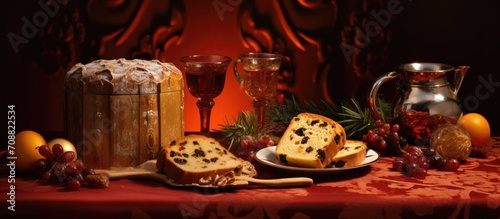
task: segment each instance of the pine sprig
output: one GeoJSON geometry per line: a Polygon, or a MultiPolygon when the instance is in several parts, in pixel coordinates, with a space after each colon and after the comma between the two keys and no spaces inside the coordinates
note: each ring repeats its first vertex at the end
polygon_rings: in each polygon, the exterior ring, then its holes
{"type": "Polygon", "coordinates": [[[347,138],[351,138],[358,139],[372,127],[374,119],[371,114],[368,108],[361,109],[358,101],[354,99],[351,99],[351,102],[342,102],[340,105],[339,110],[336,115],[333,119],[343,126],[346,132],[347,138]]]}
{"type": "MultiPolygon", "coordinates": [[[[304,112],[309,112],[325,116],[334,120],[343,126],[346,132],[347,138],[360,139],[363,134],[369,129],[373,127],[374,118],[369,109],[370,108],[362,108],[356,99],[353,98],[349,101],[342,101],[339,105],[335,105],[322,101],[320,106],[312,102],[305,101],[301,107],[294,99],[286,101],[281,105],[274,103],[267,112],[271,118],[271,123],[276,123],[283,127],[287,127],[291,119],[298,114],[304,112]]],[[[382,98],[380,96],[377,100],[377,107],[382,118],[391,118],[391,105],[382,98]]]]}
{"type": "MultiPolygon", "coordinates": [[[[374,127],[374,118],[369,108],[363,108],[355,98],[348,101],[344,101],[337,105],[334,105],[324,101],[319,106],[312,102],[305,102],[301,105],[292,98],[279,103],[276,101],[272,101],[266,111],[266,121],[270,122],[259,128],[257,115],[252,111],[241,111],[235,119],[234,115],[232,124],[227,118],[225,124],[219,125],[223,128],[215,131],[220,133],[223,137],[221,141],[228,140],[228,151],[235,145],[239,148],[234,149],[239,150],[241,146],[240,141],[250,135],[253,139],[260,139],[267,134],[278,136],[287,128],[292,118],[301,113],[308,112],[318,114],[333,119],[343,126],[348,139],[358,139],[370,129],[374,127]]],[[[382,118],[391,118],[392,108],[390,103],[386,102],[383,98],[379,97],[376,102],[379,113],[382,118]]]]}
{"type": "Polygon", "coordinates": [[[281,104],[276,101],[270,102],[269,106],[266,110],[266,118],[268,116],[269,126],[274,127],[273,131],[278,132],[288,126],[291,119],[300,113],[305,112],[298,104],[292,96],[291,100],[287,99],[281,104]]]}
{"type": "Polygon", "coordinates": [[[259,127],[257,115],[255,113],[248,111],[240,111],[235,119],[234,115],[232,124],[228,120],[226,116],[225,124],[219,126],[222,126],[222,128],[214,131],[219,133],[223,136],[221,141],[227,140],[229,141],[228,146],[229,151],[235,144],[239,145],[240,141],[247,136],[251,136],[255,139],[259,139],[267,133],[269,127],[259,127]]]}

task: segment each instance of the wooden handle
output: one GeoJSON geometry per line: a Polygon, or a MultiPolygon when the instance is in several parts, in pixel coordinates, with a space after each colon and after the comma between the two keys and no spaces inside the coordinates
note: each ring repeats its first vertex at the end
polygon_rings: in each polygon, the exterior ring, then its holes
{"type": "MultiPolygon", "coordinates": [[[[187,186],[177,184],[168,179],[166,175],[159,173],[154,172],[148,169],[136,168],[120,168],[111,170],[95,169],[96,173],[106,174],[111,180],[118,179],[125,179],[140,178],[153,180],[171,185],[178,186],[187,186]]],[[[241,186],[247,183],[251,183],[256,184],[261,186],[272,187],[308,187],[312,185],[314,181],[310,178],[304,177],[280,178],[276,179],[258,179],[241,175],[243,176],[235,176],[236,181],[233,184],[241,186]]]]}
{"type": "Polygon", "coordinates": [[[281,178],[275,179],[258,179],[245,176],[236,176],[236,180],[243,180],[252,183],[264,186],[273,187],[308,187],[312,185],[313,184],[313,180],[311,178],[303,177],[281,178]]]}
{"type": "Polygon", "coordinates": [[[141,178],[150,179],[162,182],[166,177],[165,175],[153,172],[146,170],[139,169],[117,170],[108,170],[96,169],[95,172],[98,173],[105,174],[111,180],[120,179],[124,179],[141,178]]]}

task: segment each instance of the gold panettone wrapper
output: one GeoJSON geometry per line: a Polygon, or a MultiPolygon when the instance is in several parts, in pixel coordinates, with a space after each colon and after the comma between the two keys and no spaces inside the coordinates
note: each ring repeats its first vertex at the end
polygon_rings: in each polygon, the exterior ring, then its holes
{"type": "Polygon", "coordinates": [[[132,60],[119,59],[113,60],[97,60],[87,64],[76,64],[67,74],[65,80],[65,110],[66,116],[65,126],[67,138],[74,143],[77,148],[79,156],[87,166],[94,168],[102,168],[134,166],[156,157],[161,147],[184,135],[184,121],[183,116],[184,100],[182,72],[171,63],[164,63],[157,60],[148,61],[136,59],[132,60]]]}

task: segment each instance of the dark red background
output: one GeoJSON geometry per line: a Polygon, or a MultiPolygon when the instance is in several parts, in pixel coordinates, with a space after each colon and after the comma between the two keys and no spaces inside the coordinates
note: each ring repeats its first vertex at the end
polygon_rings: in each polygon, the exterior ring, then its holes
{"type": "MultiPolygon", "coordinates": [[[[404,0],[375,1],[371,0],[341,1],[269,1],[265,0],[249,1],[206,0],[168,1],[73,1],[58,3],[59,8],[50,7],[54,13],[50,14],[40,5],[48,5],[46,0],[34,1],[9,1],[4,4],[2,37],[4,71],[4,94],[7,98],[4,106],[14,104],[16,112],[16,131],[30,129],[41,132],[63,132],[63,77],[70,67],[79,62],[85,63],[97,59],[129,58],[158,59],[162,61],[172,62],[182,70],[178,60],[181,56],[197,53],[216,53],[236,58],[238,54],[254,51],[274,52],[284,54],[286,59],[282,67],[280,90],[285,97],[295,95],[301,101],[317,101],[322,99],[334,103],[354,97],[364,104],[366,100],[366,94],[377,77],[403,63],[417,61],[441,62],[455,66],[467,65],[471,67],[458,94],[462,99],[477,97],[477,92],[488,96],[477,101],[475,107],[463,107],[467,111],[474,111],[484,115],[489,121],[493,132],[498,132],[500,128],[499,106],[500,86],[494,84],[486,90],[479,78],[483,78],[500,84],[498,71],[500,18],[497,12],[499,4],[496,0],[473,1],[469,0],[418,1],[404,0]],[[38,18],[39,26],[33,36],[25,37],[22,32],[27,24],[25,18],[33,24],[33,17],[38,18]],[[28,41],[19,45],[16,53],[8,34],[22,36],[28,41]],[[347,60],[341,49],[342,43],[358,48],[347,60]],[[368,41],[356,41],[364,38],[356,37],[356,30],[373,31],[368,41]],[[379,20],[373,13],[383,16],[390,12],[386,20],[379,20]]],[[[232,71],[228,70],[225,90],[215,101],[212,123],[213,129],[241,110],[251,109],[250,100],[236,82],[232,71]]],[[[185,107],[186,131],[197,131],[199,125],[198,112],[194,100],[186,90],[185,107]]],[[[390,97],[392,88],[388,86],[383,92],[390,97]]]]}

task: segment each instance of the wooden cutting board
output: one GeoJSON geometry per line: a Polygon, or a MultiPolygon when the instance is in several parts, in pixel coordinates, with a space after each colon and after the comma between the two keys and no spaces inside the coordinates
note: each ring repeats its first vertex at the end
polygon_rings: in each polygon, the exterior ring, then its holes
{"type": "Polygon", "coordinates": [[[259,179],[247,176],[235,176],[235,182],[227,184],[223,186],[191,184],[179,184],[175,182],[166,175],[158,172],[156,165],[156,160],[149,160],[136,167],[115,168],[107,169],[95,169],[96,173],[101,173],[107,175],[111,180],[120,179],[132,179],[136,178],[154,180],[175,187],[192,187],[217,188],[222,187],[226,188],[239,187],[244,187],[251,184],[266,187],[272,187],[276,188],[283,187],[307,187],[313,185],[313,179],[306,177],[296,177],[272,179],[259,179]]]}

